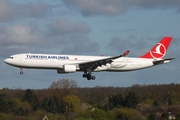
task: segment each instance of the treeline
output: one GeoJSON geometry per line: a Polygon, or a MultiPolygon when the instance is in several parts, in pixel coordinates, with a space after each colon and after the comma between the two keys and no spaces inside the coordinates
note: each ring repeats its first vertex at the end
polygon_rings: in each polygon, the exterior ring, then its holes
{"type": "Polygon", "coordinates": [[[29,89],[25,90],[17,89],[11,89],[5,88],[0,91],[0,120],[7,120],[11,119],[24,120],[28,119],[34,120],[41,119],[47,116],[47,118],[52,119],[62,120],[69,119],[83,120],[87,119],[96,120],[114,120],[118,119],[139,120],[144,120],[148,119],[151,120],[160,119],[165,120],[171,117],[175,117],[176,119],[180,119],[180,84],[176,84],[154,85],[134,85],[130,87],[107,87],[97,86],[93,88],[80,88],[75,80],[62,79],[52,83],[49,88],[40,90],[35,90],[29,89]]]}

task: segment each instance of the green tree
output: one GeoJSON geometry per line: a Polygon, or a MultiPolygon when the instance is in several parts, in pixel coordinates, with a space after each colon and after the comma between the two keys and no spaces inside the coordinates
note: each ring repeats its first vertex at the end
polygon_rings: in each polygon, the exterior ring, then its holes
{"type": "Polygon", "coordinates": [[[123,107],[123,101],[124,103],[123,98],[121,94],[117,94],[114,98],[114,104],[117,108],[118,105],[122,105],[123,107]]]}
{"type": "Polygon", "coordinates": [[[56,104],[57,112],[60,113],[64,113],[65,111],[65,106],[63,101],[60,102],[59,98],[57,96],[53,96],[55,104],[56,104]]]}
{"type": "Polygon", "coordinates": [[[107,120],[108,119],[106,114],[105,111],[104,111],[100,109],[96,109],[92,112],[92,116],[93,120],[107,120]]]}
{"type": "Polygon", "coordinates": [[[166,112],[162,114],[161,119],[163,119],[168,120],[169,116],[170,115],[166,112]]]}
{"type": "Polygon", "coordinates": [[[49,101],[49,97],[45,97],[42,101],[41,108],[47,111],[49,110],[49,106],[48,105],[49,101]]]}
{"type": "Polygon", "coordinates": [[[111,120],[144,120],[143,116],[138,112],[137,111],[133,109],[122,108],[120,109],[114,109],[110,111],[107,112],[108,118],[111,120]]]}
{"type": "Polygon", "coordinates": [[[69,111],[78,112],[79,110],[80,104],[80,100],[77,96],[73,95],[69,95],[64,98],[64,102],[66,106],[66,111],[68,111],[71,112],[69,111]]]}
{"type": "Polygon", "coordinates": [[[135,93],[133,92],[127,92],[129,93],[125,96],[124,101],[124,107],[133,108],[135,108],[138,103],[138,99],[135,93]]]}
{"type": "Polygon", "coordinates": [[[49,101],[48,102],[48,109],[49,107],[48,112],[55,113],[57,112],[57,109],[56,104],[53,97],[50,97],[49,101]]]}
{"type": "Polygon", "coordinates": [[[0,94],[0,112],[5,113],[9,113],[13,111],[14,111],[15,105],[15,104],[11,99],[7,98],[6,94],[0,94]]]}
{"type": "Polygon", "coordinates": [[[25,92],[24,99],[23,100],[28,102],[31,103],[33,102],[34,98],[34,93],[31,89],[27,89],[25,92]]]}
{"type": "Polygon", "coordinates": [[[157,106],[155,107],[159,106],[159,104],[157,100],[154,100],[153,105],[153,106],[157,106]]]}
{"type": "Polygon", "coordinates": [[[156,120],[156,116],[153,114],[149,114],[148,119],[149,120],[156,120]]]}
{"type": "Polygon", "coordinates": [[[0,94],[0,104],[1,108],[0,106],[0,112],[1,112],[5,113],[7,108],[7,103],[5,99],[6,94],[0,94]]]}
{"type": "Polygon", "coordinates": [[[34,92],[33,90],[29,89],[28,88],[25,92],[23,99],[23,101],[25,101],[31,104],[31,105],[33,109],[33,110],[37,110],[37,109],[39,106],[39,104],[37,96],[34,92]]]}
{"type": "Polygon", "coordinates": [[[80,104],[80,100],[77,96],[73,95],[69,95],[65,97],[64,100],[64,105],[65,103],[66,110],[65,115],[67,120],[69,117],[69,113],[72,112],[78,112],[79,110],[80,104]]]}
{"type": "Polygon", "coordinates": [[[22,101],[18,98],[12,98],[13,103],[14,101],[15,108],[14,106],[14,111],[13,112],[16,117],[17,115],[20,116],[28,115],[30,111],[31,113],[32,110],[30,104],[26,101],[22,101]]]}
{"type": "Polygon", "coordinates": [[[168,105],[172,105],[173,103],[172,104],[172,99],[170,97],[168,100],[168,105]]]}
{"type": "Polygon", "coordinates": [[[45,97],[42,102],[42,105],[41,105],[43,109],[44,109],[48,112],[53,113],[57,113],[58,111],[57,110],[58,106],[58,102],[57,104],[54,98],[55,97],[45,97]]]}
{"type": "Polygon", "coordinates": [[[103,109],[106,111],[114,109],[115,107],[112,103],[108,103],[104,105],[103,109]]]}
{"type": "Polygon", "coordinates": [[[110,96],[109,97],[108,102],[112,104],[116,107],[119,105],[122,105],[123,107],[123,99],[122,95],[118,93],[118,94],[110,96]]]}
{"type": "Polygon", "coordinates": [[[176,120],[180,120],[180,113],[177,113],[176,118],[176,120]]]}

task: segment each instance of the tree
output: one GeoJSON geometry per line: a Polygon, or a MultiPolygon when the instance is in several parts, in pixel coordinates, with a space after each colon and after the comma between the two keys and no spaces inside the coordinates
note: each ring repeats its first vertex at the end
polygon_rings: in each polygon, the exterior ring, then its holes
{"type": "Polygon", "coordinates": [[[168,105],[172,105],[173,103],[171,98],[169,98],[168,101],[168,105]]]}
{"type": "Polygon", "coordinates": [[[100,109],[95,109],[92,113],[91,115],[93,120],[107,120],[107,116],[105,112],[106,111],[104,111],[100,109]]]}
{"type": "Polygon", "coordinates": [[[109,95],[108,102],[108,103],[104,105],[104,108],[103,108],[105,111],[114,109],[115,107],[119,108],[117,107],[123,106],[123,99],[122,95],[118,93],[118,94],[110,96],[109,95]]]}
{"type": "Polygon", "coordinates": [[[39,108],[39,103],[37,97],[38,96],[34,93],[35,92],[30,89],[27,89],[25,92],[25,94],[23,100],[24,101],[28,102],[29,103],[32,105],[33,110],[37,110],[38,106],[39,108]]]}
{"type": "Polygon", "coordinates": [[[32,90],[31,89],[27,89],[25,92],[24,99],[24,101],[26,101],[30,103],[32,103],[34,99],[34,94],[32,90]]]}
{"type": "Polygon", "coordinates": [[[0,94],[0,112],[5,113],[9,113],[13,111],[14,111],[15,105],[14,101],[10,99],[7,98],[6,94],[0,94]]]}
{"type": "Polygon", "coordinates": [[[136,94],[134,92],[130,92],[125,96],[124,103],[124,107],[133,108],[135,108],[138,103],[138,100],[136,94]]]}
{"type": "Polygon", "coordinates": [[[66,89],[77,88],[78,86],[77,82],[75,80],[61,79],[57,81],[58,82],[53,81],[50,86],[50,89],[66,89]]]}
{"type": "Polygon", "coordinates": [[[159,106],[159,104],[157,100],[154,100],[153,105],[153,106],[157,106],[155,107],[159,106]]]}
{"type": "Polygon", "coordinates": [[[80,104],[80,100],[77,96],[73,95],[69,95],[64,98],[64,102],[66,107],[66,111],[68,111],[71,112],[69,111],[78,112],[79,110],[80,104]]]}
{"type": "Polygon", "coordinates": [[[73,95],[69,95],[64,98],[64,103],[66,107],[66,113],[65,111],[66,119],[68,119],[70,111],[71,112],[78,112],[79,110],[80,104],[80,100],[77,96],[73,95]]]}
{"type": "Polygon", "coordinates": [[[108,103],[104,105],[103,109],[106,111],[114,109],[115,107],[112,103],[108,103]]]}
{"type": "Polygon", "coordinates": [[[156,116],[153,114],[149,114],[148,119],[149,120],[156,120],[156,116]]]}
{"type": "Polygon", "coordinates": [[[1,108],[0,106],[0,112],[4,112],[5,114],[7,107],[7,103],[5,99],[6,94],[0,94],[0,104],[1,108]]]}
{"type": "Polygon", "coordinates": [[[66,96],[74,93],[76,88],[78,87],[78,85],[76,81],[75,80],[61,79],[56,82],[55,81],[51,83],[51,84],[49,88],[49,89],[53,90],[53,94],[59,98],[60,99],[64,98],[66,96]]]}
{"type": "Polygon", "coordinates": [[[55,113],[57,112],[57,109],[56,104],[53,97],[50,97],[48,103],[48,112],[55,113]]]}
{"type": "Polygon", "coordinates": [[[116,106],[121,105],[123,106],[123,98],[121,94],[116,94],[118,95],[115,95],[113,99],[114,105],[114,106],[118,107],[116,106]]]}
{"type": "Polygon", "coordinates": [[[59,112],[60,113],[65,111],[65,109],[64,104],[59,104],[59,102],[56,96],[52,97],[45,97],[42,102],[41,107],[48,112],[53,113],[58,113],[59,112]]]}
{"type": "Polygon", "coordinates": [[[122,108],[120,109],[114,109],[107,112],[108,117],[112,120],[144,120],[143,116],[137,111],[133,109],[122,108]]]}
{"type": "Polygon", "coordinates": [[[162,114],[161,119],[163,119],[168,120],[169,116],[170,115],[166,112],[162,114]]]}

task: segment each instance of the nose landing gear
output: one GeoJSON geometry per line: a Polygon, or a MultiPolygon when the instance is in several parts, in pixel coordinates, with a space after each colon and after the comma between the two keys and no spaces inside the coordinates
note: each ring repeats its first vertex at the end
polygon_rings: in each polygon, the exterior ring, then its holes
{"type": "Polygon", "coordinates": [[[20,73],[22,76],[23,73],[22,68],[20,68],[20,73]]]}

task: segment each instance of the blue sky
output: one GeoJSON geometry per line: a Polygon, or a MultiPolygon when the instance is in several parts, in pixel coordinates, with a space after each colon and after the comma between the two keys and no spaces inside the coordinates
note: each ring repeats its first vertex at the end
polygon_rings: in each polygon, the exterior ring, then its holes
{"type": "Polygon", "coordinates": [[[29,88],[34,89],[48,88],[52,82],[63,78],[76,80],[80,87],[111,86],[127,87],[136,84],[159,84],[180,83],[180,65],[179,61],[180,57],[180,23],[180,1],[174,0],[156,0],[128,0],[124,1],[118,0],[93,0],[89,1],[81,0],[20,0],[0,0],[0,67],[0,88],[8,87],[9,88],[20,88],[25,89],[29,88]],[[129,56],[136,57],[141,56],[154,46],[163,36],[172,36],[173,40],[167,53],[166,57],[175,57],[176,59],[167,64],[146,69],[130,72],[104,72],[92,73],[98,78],[94,81],[88,81],[80,76],[82,76],[81,72],[69,74],[59,74],[54,70],[37,70],[23,69],[24,73],[23,75],[19,75],[19,69],[8,65],[4,63],[4,59],[13,54],[30,52],[31,53],[44,53],[67,54],[94,55],[106,55],[111,56],[120,54],[128,49],[131,50],[129,56]]]}

